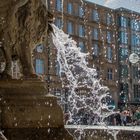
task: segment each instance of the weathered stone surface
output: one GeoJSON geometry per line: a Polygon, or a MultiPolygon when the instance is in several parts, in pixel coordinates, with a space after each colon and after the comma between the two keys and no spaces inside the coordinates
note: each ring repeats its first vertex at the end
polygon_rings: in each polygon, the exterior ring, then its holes
{"type": "MultiPolygon", "coordinates": [[[[111,129],[109,134],[109,131],[106,129],[101,129],[101,128],[99,125],[100,129],[90,129],[88,128],[87,130],[86,125],[84,129],[74,129],[69,127],[68,129],[70,133],[74,135],[74,136],[78,138],[79,136],[80,138],[80,140],[139,140],[140,134],[138,129],[138,131],[126,130],[125,131],[125,126],[123,131],[122,129],[122,127],[120,131],[118,131],[118,134],[117,131],[116,132],[117,133],[116,138],[115,139],[115,135],[113,137],[113,130],[115,134],[115,132],[116,131],[112,129],[112,135],[111,133],[111,129]]],[[[79,128],[81,128],[80,126],[79,128]]]]}
{"type": "Polygon", "coordinates": [[[25,77],[32,77],[30,76],[34,74],[34,72],[32,64],[32,53],[35,46],[41,42],[42,43],[46,38],[48,30],[48,25],[52,20],[52,15],[48,12],[46,7],[42,1],[45,1],[43,0],[1,0],[0,5],[0,45],[1,53],[3,50],[3,56],[4,54],[6,64],[5,69],[5,70],[1,76],[2,77],[6,77],[9,75],[11,67],[11,61],[15,59],[19,59],[22,67],[21,71],[25,77]]]}
{"type": "Polygon", "coordinates": [[[65,139],[68,140],[73,140],[72,136],[68,133],[64,127],[63,113],[61,107],[57,104],[57,100],[54,96],[46,94],[45,83],[42,82],[38,80],[1,80],[0,83],[0,111],[1,109],[0,119],[1,129],[4,130],[4,133],[8,140],[30,140],[34,139],[41,140],[56,140],[54,139],[61,140],[65,139]]]}
{"type": "Polygon", "coordinates": [[[52,20],[52,15],[48,11],[45,0],[1,0],[0,3],[0,62],[5,62],[6,64],[4,71],[0,75],[0,124],[1,130],[4,130],[4,134],[8,140],[73,140],[72,136],[68,133],[64,127],[63,114],[62,110],[58,104],[56,97],[52,96],[47,93],[48,90],[45,83],[37,79],[33,67],[32,54],[34,47],[41,43],[42,44],[47,42],[47,36],[51,28],[49,24],[52,20]],[[11,80],[10,74],[11,64],[12,61],[17,59],[20,61],[21,69],[23,76],[22,80],[11,80]]]}
{"type": "Polygon", "coordinates": [[[8,136],[7,136],[8,140],[73,140],[72,138],[67,131],[68,130],[63,129],[65,128],[59,127],[57,128],[50,128],[46,129],[42,128],[36,129],[29,128],[25,129],[10,129],[6,130],[4,134],[6,135],[8,134],[8,136]]]}

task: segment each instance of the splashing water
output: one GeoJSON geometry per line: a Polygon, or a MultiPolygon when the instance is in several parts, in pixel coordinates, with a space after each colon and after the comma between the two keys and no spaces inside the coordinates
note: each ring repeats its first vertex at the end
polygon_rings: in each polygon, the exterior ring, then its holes
{"type": "Polygon", "coordinates": [[[0,130],[0,140],[8,140],[6,138],[0,130]]]}
{"type": "Polygon", "coordinates": [[[87,58],[88,58],[88,54],[80,52],[80,48],[76,47],[76,42],[73,40],[66,34],[61,30],[59,29],[54,25],[52,25],[52,26],[54,30],[54,34],[52,34],[54,44],[57,49],[57,60],[59,64],[60,70],[60,76],[61,74],[62,85],[65,89],[66,87],[69,92],[67,105],[68,103],[69,107],[69,115],[70,115],[69,119],[67,123],[70,124],[93,124],[95,123],[94,119],[96,115],[96,123],[100,124],[105,124],[105,118],[109,116],[109,115],[113,113],[113,110],[108,107],[108,103],[105,101],[111,97],[109,93],[109,89],[106,87],[101,85],[99,80],[96,78],[97,74],[95,69],[93,68],[88,67],[87,58]],[[97,120],[98,117],[98,121],[97,120]]]}

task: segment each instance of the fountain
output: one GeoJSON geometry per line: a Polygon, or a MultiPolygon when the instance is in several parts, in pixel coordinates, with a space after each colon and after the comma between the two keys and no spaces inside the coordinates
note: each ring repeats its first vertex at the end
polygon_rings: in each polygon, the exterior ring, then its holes
{"type": "MultiPolygon", "coordinates": [[[[82,110],[86,113],[89,114],[89,113],[93,115],[96,114],[100,117],[100,123],[103,123],[104,119],[112,113],[113,111],[111,108],[110,110],[107,103],[108,102],[104,101],[106,97],[111,98],[109,93],[109,89],[106,87],[100,84],[100,80],[96,78],[97,73],[95,69],[93,68],[89,68],[86,60],[88,56],[89,55],[81,52],[80,53],[80,49],[76,46],[76,42],[73,40],[66,34],[61,30],[59,30],[56,26],[52,25],[52,26],[54,30],[53,41],[56,47],[58,52],[57,55],[57,60],[59,64],[60,70],[60,76],[62,72],[64,76],[60,77],[62,78],[62,86],[66,88],[70,91],[68,102],[70,105],[70,109],[69,111],[71,120],[68,122],[71,123],[70,121],[74,121],[74,117],[82,110]],[[87,93],[81,93],[81,94],[77,91],[81,91],[83,90],[87,91],[85,92],[87,93]]],[[[78,121],[77,121],[73,123],[78,123],[78,121]]],[[[80,115],[79,118],[80,120],[80,115]]]]}
{"type": "Polygon", "coordinates": [[[109,106],[108,101],[110,101],[111,97],[109,93],[109,89],[101,84],[99,79],[96,78],[96,70],[93,68],[89,68],[86,60],[89,55],[81,52],[80,53],[80,48],[76,47],[76,42],[69,37],[69,35],[65,34],[62,30],[58,29],[55,25],[52,25],[54,32],[52,35],[53,42],[58,51],[57,56],[57,60],[59,64],[62,83],[62,87],[67,88],[67,91],[70,91],[68,96],[69,112],[69,118],[67,122],[66,128],[75,136],[77,140],[118,140],[116,139],[123,140],[128,140],[130,135],[136,136],[132,139],[138,140],[139,135],[139,131],[140,131],[138,127],[134,127],[114,126],[108,126],[107,122],[107,118],[111,115],[116,113],[113,106],[109,106]],[[95,115],[99,118],[95,125],[94,118],[90,118],[95,115]],[[83,90],[87,91],[83,93],[77,92],[83,90]],[[87,115],[84,121],[82,120],[84,115],[87,115]]]}
{"type": "MultiPolygon", "coordinates": [[[[109,108],[108,103],[106,100],[108,97],[108,101],[111,97],[109,93],[109,89],[101,84],[99,79],[95,78],[97,74],[95,69],[93,68],[89,68],[86,60],[88,56],[89,55],[81,52],[80,53],[80,49],[76,46],[76,42],[73,40],[66,34],[61,30],[60,30],[54,25],[52,25],[54,32],[52,35],[53,41],[54,44],[57,49],[57,60],[59,64],[60,69],[60,73],[62,82],[62,87],[67,88],[68,91],[70,91],[68,96],[69,112],[69,119],[67,120],[67,124],[72,124],[68,129],[72,128],[73,125],[75,125],[74,129],[77,128],[76,131],[80,129],[81,134],[84,134],[84,131],[83,126],[78,127],[76,126],[80,124],[83,125],[95,125],[93,124],[99,125],[106,126],[106,118],[110,115],[114,113],[113,108],[109,108]],[[97,122],[94,121],[95,114],[98,118],[97,122]],[[83,90],[87,91],[84,93],[80,93],[77,91],[81,91],[83,90]]],[[[83,138],[81,137],[76,139],[80,140],[83,138]]],[[[115,130],[113,134],[116,132],[115,130]]]]}
{"type": "MultiPolygon", "coordinates": [[[[75,126],[71,125],[72,126],[67,125],[66,128],[74,134],[78,140],[112,139],[116,139],[116,136],[121,128],[108,127],[106,124],[106,118],[113,113],[113,109],[109,107],[106,97],[110,99],[109,89],[106,87],[101,85],[100,81],[96,77],[96,70],[93,68],[89,68],[86,61],[88,54],[81,53],[79,49],[76,47],[76,43],[60,30],[52,24],[52,15],[46,11],[44,4],[46,5],[45,1],[33,0],[28,0],[22,1],[16,0],[14,1],[10,0],[4,1],[1,2],[1,7],[8,5],[6,8],[13,6],[12,8],[8,9],[8,16],[4,13],[7,13],[7,9],[0,8],[4,10],[0,13],[2,18],[1,21],[4,24],[0,25],[0,48],[3,55],[3,60],[5,63],[3,70],[0,76],[1,77],[0,84],[0,110],[1,130],[4,130],[5,138],[1,132],[1,139],[18,140],[32,140],[30,139],[39,140],[72,140],[72,137],[64,127],[63,114],[61,109],[57,102],[55,97],[49,94],[49,83],[47,84],[39,79],[34,72],[32,64],[32,55],[33,47],[40,43],[46,43],[46,36],[54,43],[58,51],[57,58],[60,68],[60,74],[65,75],[61,78],[63,87],[67,88],[70,93],[68,100],[69,108],[69,116],[68,124],[76,124],[75,126]],[[100,118],[97,122],[98,126],[89,127],[82,125],[77,125],[83,123],[80,118],[80,114],[81,110],[84,111],[85,115],[96,115],[100,118]],[[20,64],[20,71],[22,76],[20,79],[16,80],[11,79],[10,70],[12,60],[19,60],[20,64]],[[85,93],[78,92],[85,90],[85,93]],[[53,34],[51,34],[52,28],[53,26],[53,34]]],[[[126,133],[126,138],[124,138],[124,134],[122,132],[120,139],[128,139],[130,134],[135,134],[135,140],[140,136],[136,133],[126,133]]],[[[87,116],[85,124],[94,124],[88,121],[90,120],[87,116]]],[[[128,131],[133,129],[124,129],[128,131]]]]}
{"type": "Polygon", "coordinates": [[[46,7],[46,1],[42,0],[6,0],[8,1],[2,0],[0,4],[0,53],[3,54],[2,65],[2,70],[0,76],[0,126],[2,132],[0,139],[17,140],[32,140],[30,139],[39,140],[65,140],[63,139],[72,140],[73,138],[67,131],[64,127],[63,114],[61,107],[57,103],[57,99],[53,96],[48,93],[49,87],[47,83],[40,80],[34,71],[32,62],[32,53],[35,46],[40,43],[46,43],[47,38],[49,38],[49,33],[51,32],[51,28],[49,24],[52,20],[52,15],[48,11],[46,7]],[[12,79],[11,74],[11,63],[16,60],[20,61],[19,62],[19,69],[21,77],[20,79],[12,79]]]}

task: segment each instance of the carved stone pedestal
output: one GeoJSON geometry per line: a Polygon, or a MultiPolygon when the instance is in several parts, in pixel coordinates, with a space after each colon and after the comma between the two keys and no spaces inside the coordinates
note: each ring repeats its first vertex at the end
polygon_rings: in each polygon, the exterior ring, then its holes
{"type": "Polygon", "coordinates": [[[4,81],[0,81],[0,111],[1,109],[0,120],[1,130],[4,130],[4,134],[8,140],[73,140],[72,136],[70,135],[64,127],[63,117],[63,113],[60,107],[57,103],[57,101],[56,97],[49,95],[46,94],[45,84],[42,82],[38,80],[2,80],[4,81]]]}

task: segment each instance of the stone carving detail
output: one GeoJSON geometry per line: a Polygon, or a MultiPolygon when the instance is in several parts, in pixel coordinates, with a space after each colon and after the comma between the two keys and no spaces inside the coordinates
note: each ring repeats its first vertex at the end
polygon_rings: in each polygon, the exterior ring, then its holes
{"type": "Polygon", "coordinates": [[[34,76],[34,71],[32,63],[32,52],[34,48],[37,44],[42,43],[45,39],[48,32],[50,30],[49,23],[52,22],[53,17],[52,16],[48,11],[45,4],[45,0],[1,0],[0,5],[0,53],[1,53],[3,57],[0,57],[0,63],[5,62],[5,64],[3,72],[0,71],[1,72],[0,77],[1,78],[10,78],[11,62],[14,60],[19,60],[19,61],[21,65],[21,71],[24,77],[30,77],[34,76]]]}

